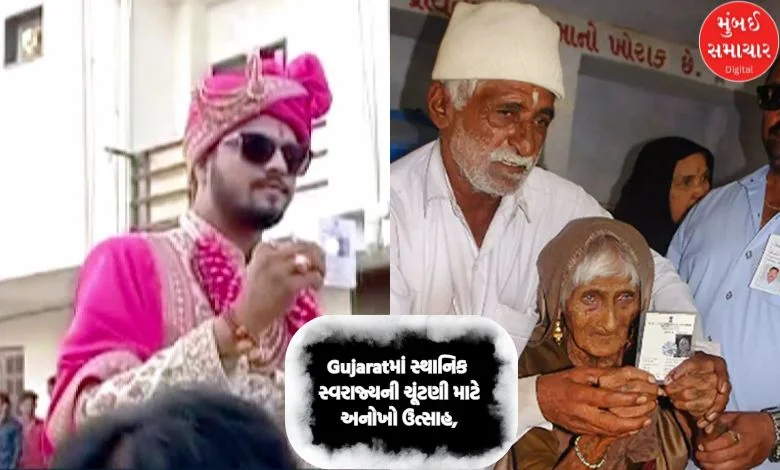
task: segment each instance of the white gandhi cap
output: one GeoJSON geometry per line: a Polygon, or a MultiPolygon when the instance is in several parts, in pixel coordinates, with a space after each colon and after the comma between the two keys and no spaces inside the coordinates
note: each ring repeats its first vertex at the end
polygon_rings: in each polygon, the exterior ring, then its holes
{"type": "Polygon", "coordinates": [[[536,6],[521,3],[489,2],[476,5],[461,1],[456,6],[439,49],[432,76],[436,80],[481,79],[509,80],[529,83],[547,89],[559,99],[564,98],[564,91],[559,49],[560,32],[556,23],[540,12],[536,6]]]}

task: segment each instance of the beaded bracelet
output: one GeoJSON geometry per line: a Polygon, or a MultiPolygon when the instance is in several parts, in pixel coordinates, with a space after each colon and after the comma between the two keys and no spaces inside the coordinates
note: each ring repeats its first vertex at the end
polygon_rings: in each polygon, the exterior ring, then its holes
{"type": "Polygon", "coordinates": [[[587,461],[581,452],[579,448],[579,442],[581,436],[577,436],[574,443],[574,447],[575,453],[578,458],[583,465],[590,469],[598,469],[602,467],[605,462],[607,457],[605,453],[601,460],[597,464],[593,464],[587,461]]]}
{"type": "Polygon", "coordinates": [[[242,325],[237,322],[232,308],[222,315],[228,324],[236,342],[248,341],[252,345],[254,350],[259,351],[259,357],[250,361],[250,365],[261,368],[272,363],[278,358],[282,343],[284,339],[284,321],[275,321],[265,330],[260,338],[255,337],[242,325]]]}

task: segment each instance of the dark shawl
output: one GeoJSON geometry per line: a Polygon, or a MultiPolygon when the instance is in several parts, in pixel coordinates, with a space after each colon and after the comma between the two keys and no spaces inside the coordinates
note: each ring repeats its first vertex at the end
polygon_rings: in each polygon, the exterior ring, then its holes
{"type": "Polygon", "coordinates": [[[709,169],[711,185],[714,166],[714,156],[709,150],[694,142],[682,137],[664,137],[648,142],[641,150],[629,179],[623,187],[621,196],[614,211],[614,217],[635,227],[645,238],[652,249],[662,255],[666,254],[672,238],[679,225],[673,222],[669,206],[669,198],[675,166],[677,162],[692,154],[699,153],[704,155],[709,169]]]}

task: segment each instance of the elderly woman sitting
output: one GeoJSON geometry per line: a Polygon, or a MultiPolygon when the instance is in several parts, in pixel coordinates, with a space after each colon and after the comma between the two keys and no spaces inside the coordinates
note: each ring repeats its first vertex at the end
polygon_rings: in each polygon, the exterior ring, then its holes
{"type": "Polygon", "coordinates": [[[654,276],[654,266],[650,249],[640,233],[627,224],[607,218],[591,218],[572,221],[542,251],[538,260],[540,281],[538,301],[542,322],[535,332],[538,341],[525,349],[520,359],[519,369],[521,377],[552,373],[572,368],[611,368],[592,384],[607,389],[637,392],[648,397],[646,405],[627,409],[604,410],[624,417],[646,419],[646,426],[636,434],[619,438],[594,435],[573,435],[566,430],[555,427],[551,429],[534,428],[524,435],[497,465],[496,469],[581,469],[592,468],[615,469],[648,468],[677,470],[685,468],[696,422],[711,406],[717,393],[714,375],[703,375],[695,393],[684,398],[682,392],[669,387],[664,391],[650,374],[630,367],[621,367],[631,345],[634,327],[638,316],[649,308],[654,276]],[[664,407],[657,406],[657,397],[668,394],[671,402],[664,407]]]}

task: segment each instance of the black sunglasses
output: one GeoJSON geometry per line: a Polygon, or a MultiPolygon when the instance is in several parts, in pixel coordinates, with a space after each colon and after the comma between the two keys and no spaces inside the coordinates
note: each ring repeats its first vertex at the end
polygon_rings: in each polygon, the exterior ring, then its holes
{"type": "Polygon", "coordinates": [[[253,164],[264,165],[270,161],[277,149],[281,150],[282,154],[287,166],[288,172],[297,176],[303,176],[308,169],[311,159],[311,152],[309,146],[305,145],[288,143],[280,145],[265,135],[257,133],[241,133],[239,136],[239,142],[242,158],[253,164]]]}
{"type": "Polygon", "coordinates": [[[780,110],[780,84],[769,84],[757,87],[758,104],[760,109],[767,111],[773,111],[780,110]]]}

